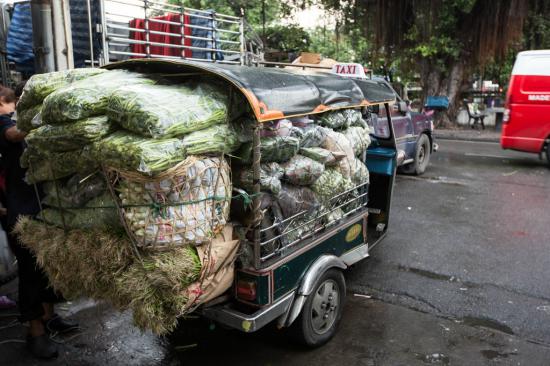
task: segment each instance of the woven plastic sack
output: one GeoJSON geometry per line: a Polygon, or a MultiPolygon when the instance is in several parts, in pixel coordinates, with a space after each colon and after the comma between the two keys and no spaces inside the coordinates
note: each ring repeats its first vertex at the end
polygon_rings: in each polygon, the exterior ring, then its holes
{"type": "Polygon", "coordinates": [[[180,136],[195,131],[201,130],[227,121],[227,96],[213,85],[202,83],[195,87],[187,85],[130,85],[116,89],[109,98],[107,109],[109,117],[126,129],[147,137],[161,138],[165,137],[180,136]]]}
{"type": "Polygon", "coordinates": [[[118,181],[117,189],[122,207],[122,212],[131,236],[139,246],[157,248],[187,244],[198,245],[208,242],[223,229],[228,221],[232,187],[230,179],[230,169],[225,159],[215,158],[201,158],[190,156],[177,166],[153,178],[148,177],[132,172],[114,171],[113,183],[118,181]]]}
{"type": "Polygon", "coordinates": [[[301,148],[299,152],[302,155],[312,159],[325,165],[326,166],[334,166],[337,162],[346,157],[345,153],[339,152],[334,152],[323,148],[317,147],[312,147],[310,148],[301,148]]]}
{"type": "Polygon", "coordinates": [[[101,173],[97,173],[90,175],[76,174],[66,180],[54,181],[47,181],[42,185],[45,194],[41,204],[59,208],[70,208],[83,207],[89,201],[105,192],[107,188],[105,179],[101,173]]]}
{"type": "Polygon", "coordinates": [[[44,99],[44,103],[42,113],[42,118],[45,124],[59,124],[71,122],[93,116],[104,115],[107,111],[107,104],[108,98],[114,90],[122,86],[138,84],[146,84],[150,86],[156,82],[142,74],[120,70],[116,70],[93,76],[83,80],[75,82],[67,86],[57,90],[44,99]]]}
{"type": "MultiPolygon", "coordinates": [[[[271,163],[264,163],[260,164],[260,187],[262,191],[273,192],[271,193],[277,194],[281,189],[281,179],[284,174],[284,169],[277,163],[273,162],[271,163]]],[[[239,166],[234,173],[233,176],[236,181],[235,184],[249,192],[253,192],[253,171],[251,166],[239,166]]]]}
{"type": "Polygon", "coordinates": [[[361,127],[350,127],[342,132],[348,140],[352,147],[354,152],[357,156],[363,153],[367,149],[371,142],[369,130],[361,127]]]}
{"type": "Polygon", "coordinates": [[[285,180],[296,185],[311,185],[319,178],[324,171],[325,168],[323,164],[302,155],[295,155],[287,162],[281,165],[284,171],[285,180]]]}
{"type": "Polygon", "coordinates": [[[17,128],[21,131],[28,132],[40,126],[34,124],[35,118],[41,111],[42,107],[42,103],[31,107],[27,109],[21,109],[17,111],[16,122],[17,128]]]}
{"type": "Polygon", "coordinates": [[[21,97],[18,102],[17,108],[18,112],[21,110],[27,109],[42,102],[47,96],[56,90],[65,86],[73,82],[87,78],[91,76],[107,72],[107,70],[95,68],[81,68],[79,69],[66,70],[48,73],[33,75],[26,83],[21,97]]]}
{"type": "Polygon", "coordinates": [[[352,189],[356,186],[350,179],[344,176],[337,170],[333,168],[327,168],[321,176],[315,182],[311,187],[312,190],[324,207],[329,208],[336,207],[338,203],[345,202],[349,194],[344,194],[341,196],[337,196],[352,189]]]}
{"type": "Polygon", "coordinates": [[[32,147],[26,149],[21,157],[20,162],[22,167],[27,169],[25,179],[29,184],[59,179],[78,173],[89,174],[98,168],[98,161],[94,159],[93,155],[88,146],[81,149],[65,152],[51,152],[45,155],[35,152],[32,147]]]}
{"type": "Polygon", "coordinates": [[[345,177],[350,178],[354,174],[353,170],[354,166],[353,163],[355,158],[355,154],[351,145],[348,139],[341,133],[330,130],[325,128],[326,138],[322,146],[324,148],[330,151],[341,154],[345,155],[343,159],[339,160],[335,168],[342,173],[345,177]]]}
{"type": "Polygon", "coordinates": [[[229,125],[225,123],[214,126],[201,130],[190,133],[183,138],[183,145],[189,155],[197,155],[209,153],[227,153],[225,154],[231,153],[237,150],[241,144],[236,131],[229,125]]]}
{"type": "Polygon", "coordinates": [[[368,169],[364,163],[359,159],[355,158],[352,163],[353,169],[352,168],[353,174],[351,177],[352,182],[356,185],[367,183],[367,185],[370,181],[370,175],[368,169]]]}
{"type": "Polygon", "coordinates": [[[34,148],[42,152],[61,152],[79,149],[86,145],[98,140],[115,130],[115,125],[105,116],[97,116],[88,118],[78,121],[73,124],[57,125],[44,125],[30,132],[25,141],[34,148]]]}
{"type": "Polygon", "coordinates": [[[183,143],[180,139],[173,138],[163,139],[155,139],[145,138],[123,131],[117,131],[94,144],[94,154],[97,160],[107,166],[123,170],[135,171],[151,175],[173,167],[185,159],[186,155],[185,149],[183,143]]]}
{"type": "MultiPolygon", "coordinates": [[[[282,163],[288,161],[292,156],[296,155],[299,149],[299,139],[290,136],[278,137],[272,137],[262,138],[260,144],[261,158],[262,162],[275,162],[282,163]]],[[[252,159],[252,143],[250,142],[242,145],[241,149],[237,152],[237,156],[241,159],[243,163],[251,163],[252,159]]]]}
{"type": "Polygon", "coordinates": [[[349,109],[340,110],[328,112],[324,114],[319,118],[318,123],[323,126],[336,130],[345,129],[353,125],[357,125],[362,118],[361,112],[359,110],[349,109]]]}

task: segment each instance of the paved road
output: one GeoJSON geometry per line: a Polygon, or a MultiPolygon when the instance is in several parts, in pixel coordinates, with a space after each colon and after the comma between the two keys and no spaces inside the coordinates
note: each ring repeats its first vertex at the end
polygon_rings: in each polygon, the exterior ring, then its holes
{"type": "MultiPolygon", "coordinates": [[[[170,338],[159,339],[148,333],[142,334],[130,325],[130,314],[117,314],[106,306],[84,301],[70,307],[85,328],[84,333],[67,338],[61,357],[50,365],[126,364],[189,365],[225,364],[230,365],[395,365],[550,365],[550,170],[533,156],[499,150],[498,144],[440,141],[440,150],[434,157],[426,175],[420,178],[399,176],[396,183],[390,233],[383,243],[372,251],[370,259],[347,272],[349,295],[341,329],[334,340],[319,350],[307,351],[288,343],[285,333],[270,328],[252,335],[212,327],[200,320],[193,320],[170,338]]],[[[1,364],[25,365],[37,363],[21,354],[23,345],[19,343],[0,344],[1,364]]],[[[22,338],[24,331],[19,325],[0,330],[0,341],[22,338]]],[[[0,320],[0,326],[8,325],[11,320],[4,311],[0,320]]]]}

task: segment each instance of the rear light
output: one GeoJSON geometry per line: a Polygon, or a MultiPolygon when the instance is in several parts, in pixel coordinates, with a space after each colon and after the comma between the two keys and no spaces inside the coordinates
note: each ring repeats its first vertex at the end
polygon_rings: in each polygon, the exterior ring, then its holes
{"type": "Polygon", "coordinates": [[[508,123],[510,118],[510,109],[506,108],[503,113],[503,120],[502,118],[503,123],[508,123]]]}
{"type": "Polygon", "coordinates": [[[256,300],[256,282],[252,281],[242,280],[238,280],[237,283],[236,290],[236,294],[239,299],[247,301],[252,301],[256,300]]]}

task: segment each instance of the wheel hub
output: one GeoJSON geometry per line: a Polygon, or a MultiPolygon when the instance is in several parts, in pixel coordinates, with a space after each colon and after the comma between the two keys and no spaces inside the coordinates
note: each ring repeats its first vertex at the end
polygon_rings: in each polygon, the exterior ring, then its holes
{"type": "Polygon", "coordinates": [[[339,289],[337,283],[332,280],[327,280],[320,285],[316,293],[315,293],[312,305],[311,318],[313,329],[317,334],[325,334],[333,325],[337,317],[339,302],[339,289]]]}

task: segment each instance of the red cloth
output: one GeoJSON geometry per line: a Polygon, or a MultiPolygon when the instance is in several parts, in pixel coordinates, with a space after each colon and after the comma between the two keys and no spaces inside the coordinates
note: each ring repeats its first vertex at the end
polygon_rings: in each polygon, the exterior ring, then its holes
{"type": "MultiPolygon", "coordinates": [[[[181,57],[182,53],[186,57],[192,57],[192,50],[179,48],[154,45],[150,45],[150,53],[152,57],[159,56],[166,56],[181,57]]],[[[150,42],[178,45],[182,45],[182,35],[176,36],[150,33],[149,38],[150,42]]],[[[155,22],[149,19],[149,30],[170,33],[181,34],[181,26],[179,25],[155,22]]],[[[152,19],[175,22],[180,23],[180,14],[174,13],[169,13],[165,15],[153,18],[152,19]]],[[[146,54],[146,44],[130,44],[131,53],[137,53],[146,54]]],[[[145,19],[134,19],[129,22],[130,28],[145,29],[145,19]]],[[[130,31],[130,38],[134,40],[145,41],[147,35],[143,32],[130,31]]],[[[184,15],[184,35],[191,35],[191,28],[185,26],[190,23],[189,16],[184,15]]],[[[185,37],[184,45],[191,46],[191,40],[185,37]]],[[[143,56],[133,56],[133,58],[139,58],[143,56]]]]}

